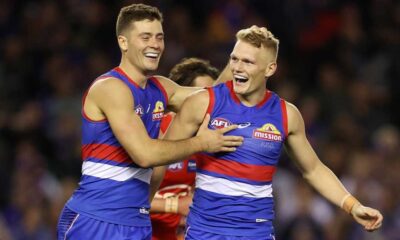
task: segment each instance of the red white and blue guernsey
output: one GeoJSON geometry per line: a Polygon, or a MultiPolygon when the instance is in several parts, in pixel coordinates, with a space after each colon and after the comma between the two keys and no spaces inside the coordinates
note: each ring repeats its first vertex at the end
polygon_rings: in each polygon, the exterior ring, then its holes
{"type": "Polygon", "coordinates": [[[210,102],[207,110],[211,118],[209,128],[216,129],[228,126],[232,124],[237,124],[238,128],[226,134],[244,136],[244,142],[235,152],[210,154],[202,153],[197,162],[196,179],[196,187],[193,201],[187,221],[188,225],[187,230],[189,234],[191,230],[230,236],[257,237],[255,239],[273,239],[274,230],[272,224],[274,217],[274,204],[272,190],[272,179],[275,172],[284,142],[287,136],[287,117],[285,101],[276,94],[267,90],[264,99],[254,107],[248,107],[243,105],[233,91],[233,84],[232,80],[208,89],[210,97],[210,102]]]}
{"type": "MultiPolygon", "coordinates": [[[[123,148],[114,135],[107,119],[100,121],[93,121],[82,111],[82,156],[83,160],[82,175],[79,186],[67,203],[66,206],[73,211],[92,218],[110,223],[132,226],[151,226],[149,215],[149,185],[152,172],[152,168],[142,168],[135,164],[123,148]]],[[[153,77],[149,78],[145,88],[141,88],[118,67],[100,76],[97,80],[113,77],[122,81],[130,88],[134,99],[134,110],[140,117],[143,122],[150,137],[157,138],[159,134],[159,129],[165,106],[167,106],[167,95],[164,89],[157,79],[153,77]]]]}

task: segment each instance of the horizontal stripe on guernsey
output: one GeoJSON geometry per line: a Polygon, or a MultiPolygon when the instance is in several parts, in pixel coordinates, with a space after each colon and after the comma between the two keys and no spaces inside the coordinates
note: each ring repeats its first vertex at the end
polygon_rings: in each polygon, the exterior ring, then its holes
{"type": "Polygon", "coordinates": [[[272,197],[272,184],[270,184],[259,186],[239,182],[231,181],[222,178],[218,178],[211,176],[199,173],[197,173],[196,180],[196,187],[203,190],[230,196],[239,196],[244,197],[259,198],[272,197]]]}
{"type": "Polygon", "coordinates": [[[276,170],[276,166],[268,166],[248,164],[242,163],[235,161],[222,159],[218,159],[208,155],[202,154],[200,158],[202,159],[196,163],[196,167],[199,169],[211,172],[213,172],[225,175],[239,178],[243,178],[254,181],[258,181],[263,182],[272,181],[273,176],[276,170]]]}
{"type": "Polygon", "coordinates": [[[147,169],[128,167],[121,167],[88,161],[84,161],[82,167],[82,174],[85,175],[96,177],[104,179],[109,179],[117,181],[125,181],[134,178],[142,181],[146,183],[150,183],[150,179],[152,174],[153,169],[147,169]]]}
{"type": "Polygon", "coordinates": [[[244,183],[252,185],[265,185],[270,184],[273,182],[271,181],[263,181],[265,182],[258,181],[254,181],[242,178],[240,178],[229,176],[222,174],[217,173],[199,169],[196,169],[197,173],[201,173],[206,175],[225,179],[230,181],[234,181],[244,183]]]}
{"type": "Polygon", "coordinates": [[[104,144],[87,144],[82,146],[82,159],[85,160],[89,158],[93,158],[110,160],[116,162],[129,164],[133,162],[130,157],[122,146],[115,146],[104,144]]]}
{"type": "Polygon", "coordinates": [[[84,160],[87,161],[99,163],[101,163],[109,165],[117,166],[122,167],[131,167],[140,168],[137,165],[132,162],[128,163],[122,163],[110,160],[105,159],[101,159],[90,157],[84,160]]]}

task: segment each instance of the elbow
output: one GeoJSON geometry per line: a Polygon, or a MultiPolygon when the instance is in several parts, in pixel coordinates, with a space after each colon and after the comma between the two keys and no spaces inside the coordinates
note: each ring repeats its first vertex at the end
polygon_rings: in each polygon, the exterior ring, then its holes
{"type": "Polygon", "coordinates": [[[303,178],[304,179],[309,182],[310,181],[314,178],[316,173],[315,174],[315,169],[311,169],[313,170],[304,171],[302,174],[303,178]]]}
{"type": "Polygon", "coordinates": [[[154,164],[152,160],[151,161],[152,157],[151,156],[147,156],[147,154],[142,154],[144,155],[132,157],[133,162],[139,166],[139,167],[143,168],[147,168],[154,167],[154,164]]]}
{"type": "Polygon", "coordinates": [[[146,168],[153,167],[153,164],[145,158],[136,158],[132,160],[134,161],[133,162],[137,165],[142,168],[146,168]]]}
{"type": "Polygon", "coordinates": [[[311,166],[306,170],[303,171],[302,175],[305,180],[309,182],[318,181],[320,180],[321,172],[322,171],[324,166],[322,164],[318,164],[321,162],[315,162],[317,163],[311,166]]]}
{"type": "Polygon", "coordinates": [[[155,162],[156,152],[155,154],[154,149],[151,149],[145,146],[151,146],[151,144],[147,142],[142,142],[144,143],[134,148],[126,148],[126,150],[132,161],[137,165],[142,168],[149,168],[154,166],[155,162]]]}

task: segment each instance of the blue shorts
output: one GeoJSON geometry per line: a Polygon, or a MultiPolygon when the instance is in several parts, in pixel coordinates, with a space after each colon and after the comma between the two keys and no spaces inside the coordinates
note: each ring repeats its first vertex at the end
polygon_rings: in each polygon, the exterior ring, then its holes
{"type": "Polygon", "coordinates": [[[151,227],[140,227],[128,226],[110,223],[94,219],[77,213],[72,211],[68,208],[64,207],[58,222],[57,231],[57,240],[80,240],[84,239],[109,240],[111,239],[116,240],[151,240],[151,227]]]}
{"type": "Polygon", "coordinates": [[[262,237],[256,236],[257,237],[241,236],[233,236],[221,235],[213,233],[206,232],[199,230],[195,229],[191,229],[190,226],[187,226],[185,234],[185,240],[275,240],[275,237],[273,233],[268,234],[269,236],[262,237]]]}

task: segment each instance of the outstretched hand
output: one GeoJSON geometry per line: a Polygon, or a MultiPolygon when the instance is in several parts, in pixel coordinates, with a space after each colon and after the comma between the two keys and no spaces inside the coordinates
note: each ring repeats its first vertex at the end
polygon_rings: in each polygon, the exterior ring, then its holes
{"type": "Polygon", "coordinates": [[[206,113],[206,115],[196,135],[196,136],[200,137],[202,142],[204,151],[211,153],[218,152],[231,152],[235,151],[237,146],[240,146],[243,142],[243,137],[239,136],[224,136],[224,134],[238,127],[237,125],[230,125],[230,126],[215,130],[208,129],[208,125],[210,120],[210,115],[206,113]]]}
{"type": "Polygon", "coordinates": [[[372,208],[366,207],[360,204],[356,204],[352,209],[351,213],[353,217],[357,222],[363,226],[365,230],[370,231],[374,231],[381,227],[383,219],[383,217],[381,213],[377,210],[372,208]]]}

